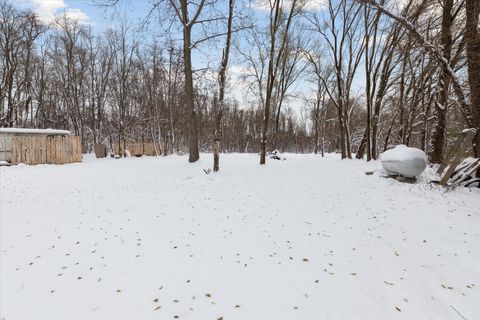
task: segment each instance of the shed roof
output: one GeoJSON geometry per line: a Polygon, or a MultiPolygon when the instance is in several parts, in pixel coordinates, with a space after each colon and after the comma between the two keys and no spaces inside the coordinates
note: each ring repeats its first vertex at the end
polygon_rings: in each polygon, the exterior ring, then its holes
{"type": "Polygon", "coordinates": [[[66,130],[48,129],[41,129],[21,128],[0,128],[0,133],[24,134],[37,134],[58,135],[71,135],[70,131],[66,130]]]}

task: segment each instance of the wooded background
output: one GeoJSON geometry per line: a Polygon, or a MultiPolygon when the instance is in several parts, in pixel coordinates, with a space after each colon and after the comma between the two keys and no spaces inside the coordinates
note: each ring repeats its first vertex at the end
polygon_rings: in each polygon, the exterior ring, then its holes
{"type": "MultiPolygon", "coordinates": [[[[0,4],[0,126],[67,129],[80,137],[90,151],[96,143],[104,143],[113,150],[121,142],[155,142],[163,147],[161,153],[190,152],[190,161],[198,160],[198,151],[212,151],[215,142],[223,152],[264,152],[275,149],[291,152],[340,152],[344,159],[356,154],[358,158],[374,159],[390,145],[402,143],[425,150],[433,163],[440,163],[447,149],[464,128],[480,128],[480,0],[408,0],[396,2],[391,0],[328,0],[324,1],[272,0],[263,2],[184,0],[153,1],[151,14],[144,19],[161,31],[154,36],[137,26],[121,23],[97,35],[91,28],[60,14],[47,26],[33,12],[18,8],[3,0],[0,4]],[[205,70],[196,70],[191,58],[206,51],[219,53],[223,61],[205,70]],[[232,97],[231,90],[242,90],[247,98],[242,105],[232,97]],[[232,60],[241,71],[241,85],[232,79],[232,60]]],[[[480,158],[480,136],[478,132],[468,153],[480,158]]],[[[119,0],[96,1],[109,10],[119,4],[119,0]]]]}

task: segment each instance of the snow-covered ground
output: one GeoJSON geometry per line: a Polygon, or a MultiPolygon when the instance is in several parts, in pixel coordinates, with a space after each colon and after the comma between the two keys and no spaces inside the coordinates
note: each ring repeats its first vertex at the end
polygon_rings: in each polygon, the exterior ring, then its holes
{"type": "Polygon", "coordinates": [[[339,161],[338,156],[288,155],[286,161],[269,160],[266,166],[259,167],[257,155],[221,155],[221,173],[206,174],[203,170],[211,166],[211,155],[203,154],[201,162],[189,165],[186,157],[172,156],[159,158],[97,159],[87,157],[82,164],[0,167],[0,319],[8,319],[261,319],[383,319],[480,319],[480,191],[461,188],[448,192],[423,182],[412,185],[381,177],[378,171],[372,176],[365,175],[366,170],[380,170],[380,164],[354,160],[339,161]]]}

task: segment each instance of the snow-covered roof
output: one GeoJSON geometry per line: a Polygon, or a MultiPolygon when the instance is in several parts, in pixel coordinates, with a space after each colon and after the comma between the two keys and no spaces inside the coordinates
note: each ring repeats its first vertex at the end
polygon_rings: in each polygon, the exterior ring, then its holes
{"type": "Polygon", "coordinates": [[[61,135],[71,135],[70,131],[66,130],[48,129],[40,129],[20,128],[0,128],[0,133],[31,134],[40,134],[61,135]]]}

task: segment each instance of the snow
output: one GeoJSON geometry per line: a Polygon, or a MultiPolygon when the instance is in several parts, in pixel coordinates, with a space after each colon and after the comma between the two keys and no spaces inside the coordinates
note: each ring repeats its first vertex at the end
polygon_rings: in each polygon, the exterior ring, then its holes
{"type": "Polygon", "coordinates": [[[0,133],[8,133],[35,134],[42,134],[63,135],[71,135],[70,131],[66,130],[48,129],[40,129],[20,128],[0,128],[0,133]]]}
{"type": "Polygon", "coordinates": [[[476,134],[477,130],[476,128],[469,128],[465,129],[461,132],[463,133],[467,134],[466,133],[476,134]]]}
{"type": "Polygon", "coordinates": [[[450,191],[426,183],[427,170],[414,186],[379,176],[381,163],[339,159],[339,155],[318,156],[288,154],[288,161],[268,161],[266,166],[258,166],[258,155],[221,155],[221,172],[206,174],[202,170],[211,167],[212,155],[203,154],[200,162],[188,165],[187,156],[147,157],[119,159],[84,157],[84,163],[59,166],[49,165],[0,167],[0,319],[176,319],[307,319],[461,319],[460,315],[471,320],[480,318],[480,190],[461,188],[450,191]],[[375,171],[374,175],[365,175],[365,171],[375,171]]]}
{"type": "Polygon", "coordinates": [[[415,177],[421,174],[425,170],[427,158],[425,152],[419,149],[415,148],[408,147],[404,145],[398,145],[394,148],[386,151],[381,154],[380,159],[381,159],[383,168],[389,173],[394,174],[398,174],[407,177],[415,177]]]}
{"type": "Polygon", "coordinates": [[[422,159],[426,162],[426,156],[425,152],[419,149],[415,148],[408,147],[405,145],[398,145],[394,148],[386,151],[382,153],[380,157],[382,161],[397,161],[412,160],[418,158],[422,159]]]}

